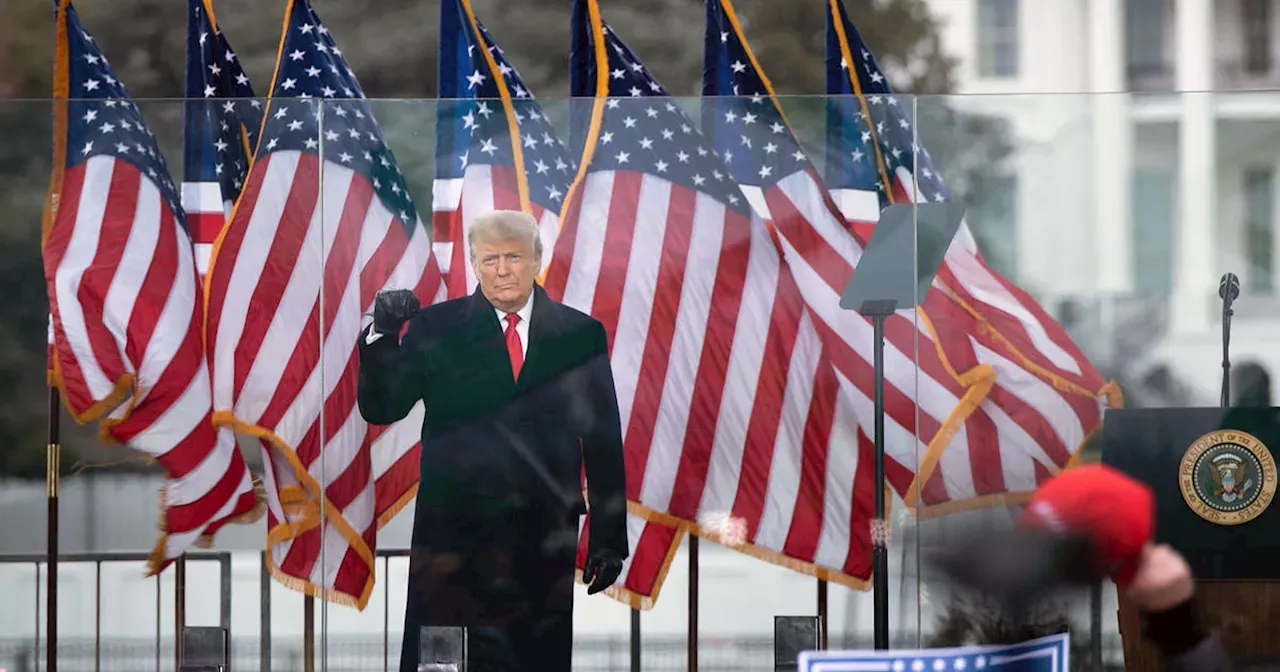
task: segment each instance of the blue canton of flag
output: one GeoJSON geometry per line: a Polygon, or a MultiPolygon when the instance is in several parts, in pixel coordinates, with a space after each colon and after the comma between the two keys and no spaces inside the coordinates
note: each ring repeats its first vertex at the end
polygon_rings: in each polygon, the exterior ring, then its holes
{"type": "Polygon", "coordinates": [[[401,223],[410,235],[418,222],[417,210],[404,178],[364,98],[363,92],[340,50],[310,5],[303,0],[295,0],[290,9],[266,122],[257,151],[258,159],[275,151],[294,150],[318,155],[322,159],[351,169],[370,181],[377,196],[390,211],[398,214],[401,223]]]}
{"type": "Polygon", "coordinates": [[[852,652],[831,651],[803,652],[799,658],[799,672],[1065,672],[1070,669],[1069,662],[1070,642],[1068,634],[1058,634],[1014,645],[998,646],[980,646],[940,649],[852,652]]]}
{"type": "Polygon", "coordinates": [[[215,24],[206,0],[189,0],[187,51],[186,96],[184,147],[184,183],[218,183],[221,188],[221,201],[234,202],[239,195],[248,169],[248,161],[256,144],[262,117],[262,102],[255,99],[250,81],[222,32],[215,24]]]}
{"type": "MultiPolygon", "coordinates": [[[[630,170],[658,175],[677,185],[708,195],[743,215],[749,216],[750,209],[737,184],[732,180],[719,156],[706,142],[691,120],[634,54],[608,26],[603,25],[608,66],[608,87],[599,135],[592,154],[590,171],[630,170]]],[[[576,99],[596,96],[596,67],[594,58],[579,58],[583,63],[571,71],[571,92],[576,99]]],[[[586,12],[576,12],[575,23],[585,20],[586,12]]],[[[575,31],[588,29],[575,26],[575,31]]]]}
{"type": "Polygon", "coordinates": [[[185,216],[164,158],[158,148],[153,134],[143,120],[139,109],[130,99],[124,86],[115,76],[107,60],[100,52],[92,36],[84,30],[73,7],[68,3],[66,10],[69,86],[66,169],[70,169],[95,156],[109,156],[133,165],[153,182],[179,223],[185,227],[185,216]]]}
{"type": "Polygon", "coordinates": [[[528,88],[484,27],[476,20],[480,39],[471,25],[473,18],[460,0],[447,0],[442,3],[440,38],[440,69],[439,92],[441,100],[437,133],[437,179],[462,178],[468,165],[486,165],[515,169],[510,123],[514,121],[518,129],[530,201],[557,213],[577,170],[576,162],[528,88]],[[504,110],[498,75],[502,80],[510,97],[512,116],[508,117],[504,110]],[[485,52],[491,56],[496,75],[485,52]]]}
{"type": "Polygon", "coordinates": [[[882,208],[890,203],[884,180],[894,181],[894,172],[900,168],[910,172],[920,193],[920,200],[942,202],[949,198],[948,190],[934,169],[927,151],[916,143],[909,106],[896,97],[873,55],[839,3],[838,9],[840,26],[832,12],[828,12],[827,45],[827,93],[832,96],[828,109],[828,153],[825,178],[831,189],[849,189],[878,192],[882,208]],[[884,175],[878,164],[882,159],[884,175]]]}
{"type": "Polygon", "coordinates": [[[760,71],[756,67],[738,26],[730,17],[732,10],[721,0],[707,0],[707,31],[704,52],[704,96],[722,98],[703,102],[703,127],[730,170],[733,179],[740,184],[769,188],[786,176],[812,167],[789,128],[760,71]]]}

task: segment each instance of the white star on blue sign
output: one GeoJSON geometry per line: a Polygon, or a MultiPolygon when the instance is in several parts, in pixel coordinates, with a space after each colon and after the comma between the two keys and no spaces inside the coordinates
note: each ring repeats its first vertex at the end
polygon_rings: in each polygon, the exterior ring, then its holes
{"type": "Polygon", "coordinates": [[[1070,636],[1064,633],[1050,636],[1015,645],[959,647],[955,648],[881,651],[810,651],[799,654],[798,672],[1015,672],[1066,672],[1069,668],[1070,636]]]}

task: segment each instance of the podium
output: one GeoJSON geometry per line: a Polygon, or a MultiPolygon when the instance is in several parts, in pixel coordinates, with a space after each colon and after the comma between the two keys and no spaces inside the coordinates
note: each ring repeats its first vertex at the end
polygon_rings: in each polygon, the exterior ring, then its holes
{"type": "MultiPolygon", "coordinates": [[[[1113,409],[1106,411],[1102,433],[1102,462],[1152,487],[1157,501],[1155,541],[1171,545],[1186,557],[1196,578],[1199,607],[1207,625],[1222,636],[1226,649],[1240,667],[1280,664],[1280,638],[1275,625],[1280,622],[1280,505],[1273,504],[1277,487],[1277,457],[1280,453],[1280,407],[1113,409]]],[[[1119,621],[1126,670],[1161,671],[1160,654],[1143,638],[1141,614],[1121,597],[1119,604],[1119,621]]]]}

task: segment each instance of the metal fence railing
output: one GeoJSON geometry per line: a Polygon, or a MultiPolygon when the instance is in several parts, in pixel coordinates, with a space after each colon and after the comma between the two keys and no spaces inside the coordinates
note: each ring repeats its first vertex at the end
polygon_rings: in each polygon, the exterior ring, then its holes
{"type": "MultiPolygon", "coordinates": [[[[106,552],[102,553],[59,554],[59,565],[92,564],[94,568],[93,595],[94,622],[92,639],[67,641],[60,637],[57,652],[61,663],[65,643],[67,655],[84,659],[86,665],[83,669],[96,672],[106,669],[103,656],[109,645],[102,637],[103,618],[111,618],[110,605],[104,605],[102,598],[102,569],[104,564],[119,563],[145,563],[148,558],[148,553],[126,552],[106,552]]],[[[162,636],[162,575],[155,575],[155,634],[149,645],[148,663],[135,659],[129,672],[141,672],[152,669],[158,671],[176,669],[176,652],[173,640],[166,642],[162,636]]],[[[220,587],[219,624],[230,631],[231,619],[231,556],[230,552],[191,552],[184,555],[188,562],[216,562],[219,566],[220,587]]],[[[41,590],[44,585],[42,578],[48,570],[47,556],[43,554],[0,555],[0,565],[32,565],[36,574],[33,620],[33,632],[41,633],[47,605],[41,590]]],[[[39,672],[45,667],[42,655],[25,655],[31,651],[44,652],[43,642],[29,641],[25,649],[12,650],[13,644],[0,644],[0,672],[12,672],[4,666],[12,660],[13,669],[27,672],[39,672]]],[[[185,612],[182,589],[178,588],[173,616],[175,632],[181,632],[185,612]]]]}
{"type": "MultiPolygon", "coordinates": [[[[166,672],[174,670],[173,642],[164,642],[160,648],[160,668],[155,668],[155,645],[150,640],[110,639],[96,643],[91,640],[60,641],[58,647],[58,672],[135,672],[156,669],[166,672]]],[[[707,639],[699,644],[699,672],[772,672],[772,641],[768,638],[707,639]]],[[[338,637],[330,636],[325,668],[330,672],[393,672],[398,669],[399,651],[397,646],[384,664],[383,643],[379,637],[338,637]]],[[[627,637],[575,640],[573,671],[578,672],[630,672],[627,637]]],[[[645,637],[642,649],[642,669],[646,672],[678,672],[687,668],[686,643],[682,637],[645,637]]],[[[6,672],[35,672],[37,663],[43,660],[43,648],[30,641],[0,640],[0,668],[6,672]]],[[[270,643],[272,670],[302,671],[305,652],[299,641],[270,643]]],[[[258,640],[235,638],[231,670],[237,672],[259,671],[261,646],[258,640]]],[[[871,648],[872,641],[833,643],[845,648],[871,648]]],[[[1103,648],[1119,652],[1119,641],[1117,636],[1103,648]]],[[[1106,669],[1124,669],[1118,665],[1106,669]]]]}
{"type": "MultiPolygon", "coordinates": [[[[219,567],[219,624],[230,634],[229,668],[235,672],[295,672],[311,669],[333,672],[390,672],[398,669],[401,637],[400,622],[391,623],[389,581],[383,581],[382,633],[356,636],[330,632],[324,639],[325,652],[321,654],[314,621],[305,624],[307,636],[272,638],[271,580],[262,562],[259,605],[259,625],[236,627],[231,618],[231,555],[228,551],[187,553],[187,563],[216,562],[219,567]]],[[[156,576],[154,637],[104,636],[103,622],[116,616],[111,605],[103,603],[102,566],[109,563],[141,563],[147,558],[145,553],[62,554],[60,564],[93,564],[93,625],[91,637],[59,637],[57,644],[58,672],[173,672],[177,667],[176,641],[183,625],[183,580],[172,586],[176,598],[166,615],[162,598],[161,577],[156,576]],[[161,631],[166,617],[176,626],[170,634],[161,631]]],[[[774,645],[770,637],[701,637],[698,642],[699,671],[708,672],[771,672],[774,645]]],[[[574,644],[574,670],[578,672],[631,672],[631,642],[626,635],[610,637],[576,637],[574,644]]],[[[685,636],[646,635],[640,639],[640,664],[644,672],[672,672],[686,669],[688,650],[685,636]]],[[[0,672],[44,672],[46,643],[42,636],[6,637],[0,632],[0,672]]],[[[45,616],[41,577],[48,571],[44,555],[0,556],[0,565],[34,565],[37,585],[32,633],[42,633],[45,616]]],[[[1101,652],[1108,669],[1122,660],[1120,635],[1108,633],[1101,638],[1101,652]]],[[[872,640],[848,638],[832,633],[832,648],[871,648],[872,640]]],[[[385,577],[392,558],[407,556],[407,550],[384,549],[377,552],[385,577]]],[[[1080,634],[1087,641],[1088,628],[1080,634]]]]}

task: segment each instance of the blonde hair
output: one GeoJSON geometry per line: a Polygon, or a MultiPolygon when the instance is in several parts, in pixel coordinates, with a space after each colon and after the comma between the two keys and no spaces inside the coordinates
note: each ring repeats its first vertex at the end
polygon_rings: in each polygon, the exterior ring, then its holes
{"type": "Polygon", "coordinates": [[[535,258],[540,259],[543,251],[537,223],[531,215],[522,211],[504,210],[496,210],[484,213],[474,218],[468,232],[467,241],[470,260],[475,261],[477,243],[484,241],[521,240],[530,244],[535,258]]]}

